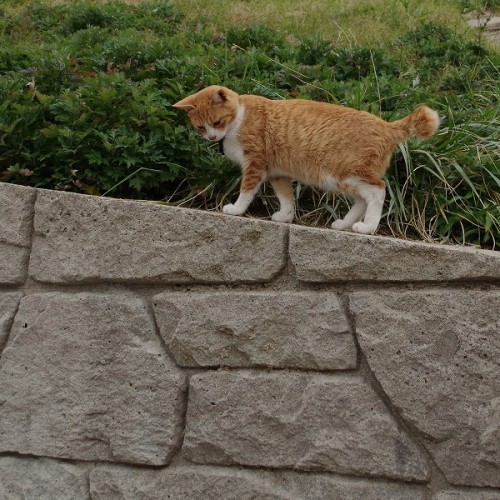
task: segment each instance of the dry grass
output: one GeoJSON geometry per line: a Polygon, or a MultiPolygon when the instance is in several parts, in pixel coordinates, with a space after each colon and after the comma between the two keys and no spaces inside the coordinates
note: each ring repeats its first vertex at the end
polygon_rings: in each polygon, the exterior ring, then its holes
{"type": "Polygon", "coordinates": [[[424,19],[446,24],[456,31],[463,32],[468,30],[456,0],[297,0],[292,3],[287,0],[234,0],[230,3],[217,0],[172,0],[172,4],[187,15],[188,20],[201,22],[207,27],[215,31],[221,30],[236,26],[262,24],[289,35],[298,36],[316,34],[330,39],[339,44],[345,45],[356,44],[378,44],[392,40],[407,30],[414,29],[419,22],[424,19]]]}
{"type": "MultiPolygon", "coordinates": [[[[192,23],[199,24],[215,33],[229,28],[262,24],[292,37],[310,36],[314,34],[327,38],[339,45],[371,45],[389,42],[409,30],[415,29],[422,19],[446,25],[459,33],[468,33],[472,36],[474,31],[467,25],[457,0],[296,0],[292,2],[285,0],[234,0],[230,2],[222,2],[218,0],[172,0],[169,2],[186,15],[186,19],[192,30],[192,23]]],[[[4,6],[11,11],[15,11],[27,2],[20,1],[4,6]]],[[[71,3],[71,0],[50,0],[43,2],[49,5],[71,3]]],[[[87,0],[87,3],[103,4],[110,0],[87,0]]],[[[137,4],[145,0],[122,0],[126,3],[137,4]]]]}

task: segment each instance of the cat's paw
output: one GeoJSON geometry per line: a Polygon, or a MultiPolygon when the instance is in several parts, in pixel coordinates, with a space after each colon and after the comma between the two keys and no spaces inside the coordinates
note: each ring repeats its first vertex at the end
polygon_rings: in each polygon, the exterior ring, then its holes
{"type": "Polygon", "coordinates": [[[372,234],[376,232],[377,227],[373,227],[363,222],[357,222],[352,225],[352,231],[363,234],[372,234]]]}
{"type": "Polygon", "coordinates": [[[351,229],[351,225],[348,223],[346,223],[344,219],[337,219],[331,224],[331,228],[337,230],[347,230],[351,229]]]}
{"type": "Polygon", "coordinates": [[[279,211],[274,213],[271,217],[272,221],[285,223],[290,223],[293,221],[294,217],[294,212],[292,211],[283,211],[279,211]]]}
{"type": "Polygon", "coordinates": [[[230,215],[243,215],[244,211],[243,211],[237,207],[233,204],[227,204],[222,208],[223,213],[230,215]]]}

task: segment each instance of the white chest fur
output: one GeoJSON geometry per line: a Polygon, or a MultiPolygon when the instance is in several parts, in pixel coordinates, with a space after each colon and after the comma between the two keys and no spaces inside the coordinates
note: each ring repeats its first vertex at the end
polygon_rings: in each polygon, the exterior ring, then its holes
{"type": "Polygon", "coordinates": [[[228,128],[223,142],[224,150],[224,154],[232,161],[238,163],[241,167],[244,161],[244,155],[242,146],[239,139],[239,131],[244,120],[245,108],[241,105],[239,109],[235,120],[228,128]]]}

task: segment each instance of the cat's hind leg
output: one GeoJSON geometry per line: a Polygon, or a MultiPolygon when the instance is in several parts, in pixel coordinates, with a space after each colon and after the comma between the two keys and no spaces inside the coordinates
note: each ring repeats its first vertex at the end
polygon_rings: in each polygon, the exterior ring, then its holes
{"type": "Polygon", "coordinates": [[[366,211],[363,221],[355,222],[352,226],[352,230],[355,232],[365,234],[373,234],[377,230],[382,214],[385,197],[385,183],[381,179],[375,178],[357,180],[356,186],[358,194],[364,201],[366,204],[366,211]]]}
{"type": "Polygon", "coordinates": [[[334,221],[331,225],[332,229],[341,230],[350,230],[355,223],[362,219],[366,211],[367,205],[363,198],[358,196],[354,196],[354,203],[343,219],[338,219],[334,221]]]}
{"type": "Polygon", "coordinates": [[[293,221],[295,213],[295,202],[292,181],[290,178],[282,177],[269,178],[269,180],[275,192],[280,204],[280,210],[272,215],[272,220],[278,222],[290,223],[293,221]]]}

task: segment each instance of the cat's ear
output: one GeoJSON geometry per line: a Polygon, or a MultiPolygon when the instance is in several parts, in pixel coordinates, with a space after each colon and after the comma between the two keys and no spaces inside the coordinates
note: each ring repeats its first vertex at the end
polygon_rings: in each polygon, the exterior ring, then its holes
{"type": "Polygon", "coordinates": [[[192,104],[191,96],[188,97],[183,99],[172,105],[172,107],[182,109],[186,111],[187,112],[192,111],[196,106],[192,104]]]}
{"type": "Polygon", "coordinates": [[[219,89],[216,93],[213,98],[213,102],[217,104],[219,104],[227,101],[228,97],[224,89],[219,89]]]}

